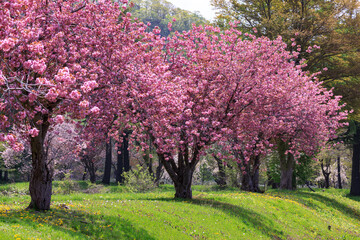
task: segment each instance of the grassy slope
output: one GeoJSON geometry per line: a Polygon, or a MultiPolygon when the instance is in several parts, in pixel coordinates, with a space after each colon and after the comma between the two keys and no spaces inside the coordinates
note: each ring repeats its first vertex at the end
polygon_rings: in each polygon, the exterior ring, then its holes
{"type": "MultiPolygon", "coordinates": [[[[172,186],[166,186],[155,192],[143,194],[135,194],[123,192],[123,187],[109,187],[110,193],[90,194],[54,195],[53,200],[52,210],[44,213],[24,210],[29,201],[29,197],[25,195],[15,194],[8,196],[0,196],[0,239],[176,239],[360,239],[360,198],[351,198],[347,196],[348,190],[336,190],[332,189],[313,193],[306,190],[291,191],[269,191],[264,194],[247,193],[234,190],[220,191],[212,191],[204,187],[194,186],[194,200],[188,201],[174,200],[172,186]],[[69,209],[63,207],[65,204],[69,209]]],[[[27,183],[12,185],[11,190],[19,189],[20,192],[27,188],[27,183]]],[[[0,190],[9,189],[9,185],[2,185],[0,190]]]]}

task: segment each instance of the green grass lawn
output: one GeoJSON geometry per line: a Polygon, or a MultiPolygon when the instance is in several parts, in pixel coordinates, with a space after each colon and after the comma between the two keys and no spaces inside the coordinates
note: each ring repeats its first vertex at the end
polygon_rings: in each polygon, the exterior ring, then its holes
{"type": "MultiPolygon", "coordinates": [[[[314,193],[307,190],[287,191],[280,191],[270,190],[264,194],[241,192],[235,189],[219,191],[215,191],[210,187],[194,186],[194,200],[177,200],[173,199],[174,191],[172,186],[163,186],[155,191],[148,193],[127,193],[122,186],[113,186],[107,187],[96,194],[76,193],[68,195],[56,194],[52,196],[52,210],[45,212],[40,212],[24,210],[31,199],[26,195],[27,183],[18,183],[16,184],[0,185],[0,233],[0,239],[156,239],[332,239],[360,239],[360,198],[348,196],[348,190],[319,190],[314,193]]],[[[87,182],[81,182],[80,186],[86,190],[87,182]]]]}

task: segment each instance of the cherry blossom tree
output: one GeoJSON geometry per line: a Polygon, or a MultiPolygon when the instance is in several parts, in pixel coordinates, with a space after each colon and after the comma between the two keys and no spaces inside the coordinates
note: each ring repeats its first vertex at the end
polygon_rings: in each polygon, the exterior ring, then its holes
{"type": "MultiPolygon", "coordinates": [[[[345,117],[347,113],[339,113],[339,97],[332,98],[332,92],[321,88],[319,83],[313,82],[313,77],[307,75],[294,62],[298,54],[288,52],[285,44],[280,37],[273,41],[263,37],[258,38],[249,34],[244,34],[232,27],[222,32],[217,28],[209,26],[194,27],[191,31],[176,34],[166,40],[162,60],[156,58],[148,62],[146,66],[135,65],[134,68],[147,68],[147,71],[139,71],[130,76],[129,88],[132,89],[130,99],[132,121],[137,124],[134,133],[140,138],[150,137],[156,148],[159,157],[174,183],[176,191],[175,197],[184,198],[192,198],[191,186],[193,173],[201,155],[207,147],[216,142],[225,142],[235,137],[236,141],[232,146],[233,149],[242,151],[244,161],[248,162],[251,156],[258,156],[272,146],[270,140],[279,137],[290,144],[288,151],[296,155],[300,150],[307,151],[313,150],[313,146],[328,138],[339,125],[338,121],[345,117]],[[263,135],[260,139],[259,134],[263,135]]],[[[143,149],[149,148],[143,140],[143,149]]]]}
{"type": "MultiPolygon", "coordinates": [[[[251,185],[256,181],[257,172],[259,168],[260,164],[259,158],[261,153],[264,153],[264,147],[270,149],[275,145],[280,156],[281,176],[281,180],[280,187],[284,189],[292,189],[292,177],[295,163],[300,153],[304,153],[310,156],[315,154],[320,148],[324,146],[327,140],[334,138],[336,129],[344,125],[340,121],[346,118],[347,112],[339,112],[342,106],[338,104],[341,97],[337,96],[333,97],[333,93],[320,86],[321,82],[311,81],[311,77],[304,76],[303,78],[297,78],[295,82],[291,82],[283,83],[279,86],[282,91],[281,98],[271,96],[267,96],[268,100],[272,98],[270,103],[255,112],[262,112],[250,118],[254,125],[258,126],[258,131],[253,131],[243,127],[238,128],[246,135],[247,140],[240,142],[234,135],[235,143],[241,143],[238,148],[235,145],[232,150],[238,149],[237,155],[242,156],[250,152],[251,156],[248,162],[245,158],[240,158],[240,163],[243,170],[243,189],[252,191],[259,188],[251,185]]],[[[278,91],[280,90],[275,88],[267,92],[279,97],[278,91]]]]}
{"type": "Polygon", "coordinates": [[[52,185],[52,172],[48,163],[44,147],[44,140],[51,125],[63,122],[66,114],[71,117],[83,118],[87,115],[97,115],[102,105],[91,101],[87,96],[102,83],[102,87],[118,74],[122,66],[118,65],[118,71],[104,71],[109,65],[102,65],[106,62],[114,64],[110,59],[118,59],[127,60],[126,54],[133,51],[130,45],[138,35],[131,33],[133,28],[128,17],[121,12],[126,6],[120,7],[118,3],[109,1],[102,1],[98,2],[69,0],[51,1],[20,1],[11,0],[1,1],[0,18],[0,127],[2,131],[0,141],[7,141],[14,150],[21,151],[23,147],[11,130],[14,125],[20,130],[22,138],[27,139],[30,143],[32,154],[32,171],[30,185],[31,202],[29,208],[44,210],[50,209],[50,204],[52,185]],[[111,52],[112,56],[108,56],[109,51],[103,51],[113,45],[117,47],[111,52]]]}

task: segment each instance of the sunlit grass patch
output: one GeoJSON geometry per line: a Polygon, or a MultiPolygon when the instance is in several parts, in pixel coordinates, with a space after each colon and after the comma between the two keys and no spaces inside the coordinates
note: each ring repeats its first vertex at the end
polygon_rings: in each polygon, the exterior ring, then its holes
{"type": "Polygon", "coordinates": [[[107,191],[95,194],[81,193],[66,195],[57,194],[52,197],[52,207],[50,211],[40,212],[25,209],[30,200],[28,196],[19,195],[5,196],[0,196],[0,239],[355,239],[360,238],[360,198],[347,197],[348,191],[332,189],[313,193],[306,190],[288,191],[281,191],[271,190],[264,194],[241,192],[235,189],[219,191],[211,187],[194,187],[194,200],[173,199],[174,193],[173,187],[168,185],[149,193],[128,193],[120,186],[109,186],[107,191]]]}

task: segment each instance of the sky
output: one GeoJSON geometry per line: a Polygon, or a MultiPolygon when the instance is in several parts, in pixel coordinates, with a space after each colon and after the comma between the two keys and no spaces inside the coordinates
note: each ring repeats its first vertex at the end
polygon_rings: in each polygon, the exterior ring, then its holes
{"type": "Polygon", "coordinates": [[[215,10],[213,10],[213,8],[210,4],[210,0],[167,0],[167,1],[172,3],[173,5],[182,9],[188,10],[193,12],[198,11],[202,16],[211,21],[215,16],[215,10]]]}

